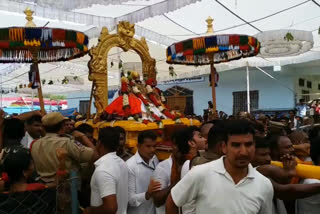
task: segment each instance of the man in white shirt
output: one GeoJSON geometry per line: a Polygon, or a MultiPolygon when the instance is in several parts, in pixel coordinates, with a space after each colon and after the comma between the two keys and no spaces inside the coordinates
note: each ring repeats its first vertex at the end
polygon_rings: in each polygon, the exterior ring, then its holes
{"type": "Polygon", "coordinates": [[[255,170],[250,164],[255,154],[254,131],[249,122],[244,120],[235,120],[237,121],[228,122],[226,130],[228,135],[227,142],[222,145],[223,152],[227,155],[219,159],[196,167],[189,172],[182,180],[173,187],[166,203],[166,212],[172,214],[178,213],[178,208],[194,200],[196,203],[196,214],[221,213],[235,213],[258,214],[272,214],[272,208],[273,188],[269,179],[268,179],[255,170]]]}
{"type": "Polygon", "coordinates": [[[128,167],[129,173],[129,197],[128,214],[155,214],[155,207],[152,200],[152,196],[155,191],[159,191],[161,187],[160,183],[151,179],[155,169],[159,162],[158,158],[155,156],[156,140],[157,137],[155,133],[151,131],[144,131],[139,134],[138,139],[138,150],[135,155],[126,162],[128,167]]]}
{"type": "Polygon", "coordinates": [[[307,112],[308,106],[308,105],[304,103],[304,99],[300,99],[298,104],[296,106],[297,112],[297,116],[301,117],[301,118],[305,117],[307,112]]]}
{"type": "Polygon", "coordinates": [[[185,154],[188,154],[190,147],[188,144],[188,141],[183,140],[184,130],[179,130],[174,133],[172,137],[172,155],[167,159],[159,163],[154,173],[154,180],[161,182],[161,190],[154,193],[153,198],[154,203],[156,207],[156,214],[165,214],[165,203],[172,187],[180,180],[181,172],[182,167],[187,158],[185,154]]]}
{"type": "MultiPolygon", "coordinates": [[[[297,200],[296,203],[296,214],[316,214],[320,213],[320,192],[317,193],[319,194],[316,194],[307,198],[297,200]]],[[[320,138],[318,137],[312,140],[311,146],[310,155],[314,164],[319,166],[320,164],[320,146],[319,142],[320,138]]],[[[320,185],[320,180],[314,179],[305,179],[300,183],[305,184],[312,185],[316,185],[316,184],[320,185]]]]}
{"type": "Polygon", "coordinates": [[[33,141],[40,138],[44,131],[41,119],[43,118],[39,115],[33,115],[25,121],[25,130],[26,128],[25,136],[22,138],[21,143],[25,148],[30,149],[30,146],[33,141]]]}
{"type": "Polygon", "coordinates": [[[100,157],[94,164],[96,167],[91,179],[91,207],[87,208],[84,212],[86,214],[127,214],[128,196],[128,169],[126,163],[119,157],[116,154],[119,144],[119,134],[113,129],[115,128],[107,127],[99,130],[99,139],[96,146],[100,157]]]}

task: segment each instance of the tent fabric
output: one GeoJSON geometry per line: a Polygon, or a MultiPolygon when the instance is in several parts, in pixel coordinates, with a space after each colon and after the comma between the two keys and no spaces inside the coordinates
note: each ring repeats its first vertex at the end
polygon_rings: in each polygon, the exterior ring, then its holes
{"type": "MultiPolygon", "coordinates": [[[[113,33],[118,20],[126,20],[135,23],[136,37],[145,36],[148,43],[150,54],[157,62],[158,82],[182,78],[186,78],[203,75],[210,73],[210,68],[206,66],[198,67],[178,65],[174,65],[174,70],[177,76],[172,78],[169,74],[169,66],[166,62],[166,48],[174,43],[195,37],[206,36],[207,25],[206,20],[210,15],[214,19],[213,28],[215,34],[242,34],[253,36],[261,31],[280,30],[288,29],[312,32],[314,42],[313,46],[308,52],[295,56],[287,57],[267,58],[263,56],[258,56],[215,65],[218,72],[242,67],[247,65],[260,67],[304,63],[320,59],[320,36],[318,35],[320,7],[310,0],[293,0],[289,1],[269,0],[262,0],[258,2],[254,0],[239,1],[233,0],[221,0],[217,1],[207,0],[122,0],[116,1],[90,0],[86,1],[80,0],[80,4],[74,5],[75,0],[29,0],[32,4],[19,0],[14,1],[2,0],[0,4],[0,27],[17,26],[24,26],[26,21],[23,10],[28,6],[35,11],[34,23],[38,26],[43,26],[49,21],[48,27],[58,27],[91,33],[90,46],[96,45],[102,26],[108,27],[110,33],[113,33]],[[10,22],[5,18],[10,16],[10,22]]],[[[87,79],[89,55],[83,58],[63,63],[48,63],[39,65],[41,79],[54,80],[54,85],[43,84],[43,93],[66,93],[76,91],[90,91],[92,83],[87,79]],[[61,84],[61,79],[71,74],[85,79],[84,85],[61,84]]],[[[117,89],[120,82],[118,64],[119,58],[124,62],[141,62],[141,58],[131,51],[127,52],[113,47],[109,52],[108,61],[108,89],[117,89]],[[109,66],[112,61],[114,66],[109,66]]],[[[11,91],[21,83],[28,84],[28,78],[24,73],[28,71],[29,66],[20,65],[10,66],[1,64],[0,69],[2,87],[11,91]]],[[[32,93],[29,89],[24,88],[18,92],[32,93]]],[[[177,53],[176,47],[170,49],[171,53],[177,53]]],[[[196,51],[203,52],[201,48],[196,51]]],[[[320,0],[314,1],[320,4],[320,0]]]]}
{"type": "MultiPolygon", "coordinates": [[[[169,7],[171,12],[175,8],[185,5],[181,3],[182,2],[187,2],[191,0],[180,0],[180,3],[175,6],[168,6],[172,5],[165,1],[160,5],[150,6],[152,8],[145,8],[141,10],[115,18],[109,17],[98,16],[89,14],[85,14],[76,12],[67,11],[53,7],[45,7],[38,5],[32,5],[22,2],[14,2],[6,0],[2,0],[0,3],[0,10],[22,13],[25,8],[28,7],[35,11],[35,16],[51,19],[57,19],[63,21],[69,21],[81,24],[102,27],[107,27],[111,31],[115,29],[118,22],[124,20],[129,20],[134,23],[140,21],[142,21],[147,18],[167,12],[169,12],[169,7]],[[165,5],[162,4],[166,3],[165,5]]],[[[168,45],[176,41],[149,29],[144,28],[140,26],[136,26],[136,32],[138,36],[145,37],[149,40],[157,42],[161,44],[168,45]]],[[[98,37],[100,35],[100,31],[98,28],[92,36],[98,37]]]]}

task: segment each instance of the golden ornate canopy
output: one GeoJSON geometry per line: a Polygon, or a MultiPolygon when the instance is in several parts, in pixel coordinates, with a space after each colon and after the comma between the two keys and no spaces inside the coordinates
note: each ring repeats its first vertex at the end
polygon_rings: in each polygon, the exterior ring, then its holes
{"type": "Polygon", "coordinates": [[[109,50],[114,47],[118,47],[123,49],[126,52],[130,50],[134,50],[140,56],[142,63],[142,71],[144,80],[151,78],[156,78],[156,72],[155,67],[156,61],[151,57],[149,53],[149,49],[145,39],[143,37],[139,40],[133,38],[135,33],[134,24],[124,21],[118,23],[117,30],[117,34],[109,34],[108,30],[105,26],[102,30],[99,39],[98,45],[90,50],[89,54],[91,58],[89,62],[89,80],[93,82],[93,95],[95,99],[95,105],[97,112],[95,120],[96,122],[99,118],[108,104],[108,60],[107,58],[109,50]]]}

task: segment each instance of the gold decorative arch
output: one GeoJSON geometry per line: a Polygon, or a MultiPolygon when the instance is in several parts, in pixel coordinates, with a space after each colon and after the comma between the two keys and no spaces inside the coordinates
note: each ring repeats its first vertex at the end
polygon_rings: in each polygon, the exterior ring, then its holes
{"type": "Polygon", "coordinates": [[[140,56],[142,63],[142,71],[144,79],[152,78],[156,79],[156,72],[155,67],[156,61],[151,57],[149,53],[149,49],[145,39],[143,37],[139,40],[133,38],[135,31],[134,24],[124,21],[118,23],[117,30],[117,34],[109,34],[108,30],[105,26],[102,30],[99,38],[98,45],[90,50],[89,54],[91,58],[88,64],[89,68],[89,80],[93,82],[93,90],[92,92],[95,99],[95,105],[97,112],[96,116],[95,121],[99,118],[108,104],[108,60],[107,58],[109,50],[114,47],[118,47],[123,49],[126,53],[129,50],[134,50],[140,56]]]}

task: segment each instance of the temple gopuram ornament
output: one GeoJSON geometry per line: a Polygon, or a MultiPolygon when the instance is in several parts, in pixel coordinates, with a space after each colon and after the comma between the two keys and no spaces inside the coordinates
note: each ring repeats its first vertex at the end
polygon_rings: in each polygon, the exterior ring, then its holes
{"type": "Polygon", "coordinates": [[[97,122],[104,110],[108,104],[108,61],[107,57],[110,49],[114,47],[118,47],[122,49],[126,52],[130,50],[134,50],[140,56],[142,63],[142,71],[144,80],[151,78],[156,78],[156,73],[155,69],[156,61],[151,57],[149,53],[149,49],[145,39],[143,38],[140,40],[133,38],[135,33],[134,24],[124,21],[118,23],[117,30],[117,34],[110,34],[106,27],[103,28],[100,35],[97,46],[92,48],[89,53],[91,58],[89,62],[89,80],[93,82],[93,95],[95,99],[95,105],[97,112],[96,116],[94,121],[97,122]]]}

